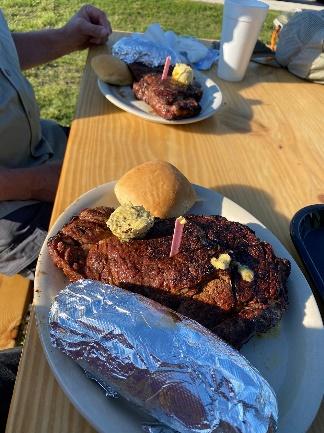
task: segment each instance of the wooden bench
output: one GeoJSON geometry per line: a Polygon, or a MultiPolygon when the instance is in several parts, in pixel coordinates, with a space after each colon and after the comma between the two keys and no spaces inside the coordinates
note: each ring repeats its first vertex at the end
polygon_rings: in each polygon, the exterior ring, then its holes
{"type": "Polygon", "coordinates": [[[21,322],[26,312],[27,307],[32,301],[32,285],[31,281],[20,276],[16,275],[9,277],[0,274],[0,349],[13,348],[16,344],[16,340],[21,322]]]}

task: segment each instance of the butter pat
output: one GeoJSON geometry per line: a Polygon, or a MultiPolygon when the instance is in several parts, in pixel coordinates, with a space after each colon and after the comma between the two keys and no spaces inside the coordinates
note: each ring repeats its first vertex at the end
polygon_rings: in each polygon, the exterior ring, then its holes
{"type": "Polygon", "coordinates": [[[222,253],[224,254],[220,254],[218,258],[212,257],[210,262],[216,269],[220,269],[224,270],[228,269],[231,261],[231,257],[226,253],[222,253]]]}
{"type": "Polygon", "coordinates": [[[193,80],[193,71],[191,67],[185,64],[176,64],[173,70],[172,74],[172,78],[178,82],[182,84],[187,85],[191,84],[193,80]]]}
{"type": "Polygon", "coordinates": [[[183,216],[180,216],[176,219],[180,222],[178,223],[184,225],[187,221],[186,220],[183,216]]]}
{"type": "Polygon", "coordinates": [[[241,265],[239,262],[238,264],[238,271],[241,276],[242,279],[247,282],[252,282],[254,278],[254,273],[251,269],[244,265],[241,265]]]}
{"type": "Polygon", "coordinates": [[[134,238],[138,238],[143,237],[154,224],[154,217],[142,206],[134,206],[131,204],[125,204],[118,207],[110,216],[106,223],[109,228],[114,235],[118,237],[122,241],[128,241],[134,238]]]}

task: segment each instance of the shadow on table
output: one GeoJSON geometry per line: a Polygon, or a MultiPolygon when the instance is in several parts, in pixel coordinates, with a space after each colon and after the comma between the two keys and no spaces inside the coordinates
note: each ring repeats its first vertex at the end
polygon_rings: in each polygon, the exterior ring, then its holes
{"type": "MultiPolygon", "coordinates": [[[[227,98],[223,91],[223,102],[221,107],[212,117],[196,122],[181,125],[169,125],[150,121],[136,116],[139,121],[150,123],[150,128],[159,128],[161,133],[161,126],[166,129],[174,128],[178,131],[189,134],[196,133],[208,135],[223,135],[237,133],[248,133],[252,131],[251,123],[253,119],[253,107],[262,104],[262,100],[250,99],[245,98],[237,92],[234,97],[235,101],[235,107],[229,103],[229,99],[233,99],[233,89],[230,98],[227,98]]],[[[111,122],[114,122],[114,114],[120,114],[122,109],[112,105],[113,104],[105,99],[104,103],[108,105],[102,109],[102,103],[97,108],[87,111],[85,108],[81,113],[77,113],[76,119],[81,118],[100,116],[109,116],[111,122]]],[[[254,124],[253,130],[264,131],[269,128],[259,122],[254,124]]],[[[129,116],[129,121],[134,120],[134,114],[124,112],[125,116],[129,116]]],[[[98,98],[105,98],[101,94],[98,98]]]]}
{"type": "Polygon", "coordinates": [[[244,185],[234,184],[228,185],[219,185],[209,188],[232,200],[237,204],[250,213],[270,230],[280,239],[280,234],[276,232],[276,227],[287,227],[287,233],[289,236],[289,225],[290,221],[282,214],[276,211],[275,207],[275,203],[272,197],[266,192],[260,189],[244,185]],[[255,202],[259,202],[259,206],[255,207],[255,202]],[[279,221],[275,226],[273,221],[279,221]],[[270,214],[271,218],[266,217],[270,214]]]}
{"type": "MultiPolygon", "coordinates": [[[[175,128],[189,134],[197,132],[201,134],[222,135],[237,133],[262,132],[267,131],[269,127],[264,123],[253,121],[253,107],[257,105],[262,105],[263,101],[255,99],[251,99],[245,98],[242,94],[245,89],[257,85],[264,85],[277,83],[304,84],[312,84],[295,76],[276,62],[274,52],[269,49],[263,42],[257,41],[246,76],[241,82],[230,82],[217,78],[217,66],[213,66],[209,71],[205,71],[210,78],[218,85],[222,92],[223,96],[223,103],[221,108],[212,117],[196,123],[181,125],[164,125],[165,128],[175,128]]],[[[102,94],[102,103],[107,103],[107,110],[102,110],[102,104],[91,108],[88,112],[88,107],[82,107],[77,114],[76,118],[89,117],[107,115],[112,116],[120,112],[121,109],[108,102],[102,94]]],[[[88,62],[87,67],[87,81],[97,80],[88,62]]],[[[215,41],[201,40],[208,46],[219,49],[219,41],[215,41]]],[[[94,47],[90,52],[90,58],[95,55],[102,53],[103,47],[94,47]]],[[[109,47],[124,34],[122,31],[110,38],[109,47]]],[[[161,128],[161,124],[151,122],[152,128],[157,127],[161,128]]],[[[96,92],[101,94],[97,85],[95,83],[96,92]]],[[[134,114],[126,114],[130,117],[130,121],[134,114]]],[[[148,122],[146,119],[141,121],[148,122]]]]}
{"type": "MultiPolygon", "coordinates": [[[[244,80],[240,82],[229,82],[219,79],[216,72],[216,67],[208,72],[208,76],[215,81],[221,90],[223,95],[223,102],[221,108],[210,118],[194,123],[182,125],[164,125],[165,128],[176,128],[186,133],[192,133],[224,135],[228,134],[239,133],[259,132],[266,131],[269,127],[265,124],[261,124],[260,121],[252,123],[253,119],[253,107],[265,103],[261,100],[245,98],[242,94],[245,89],[257,85],[265,85],[275,83],[288,83],[295,84],[306,82],[296,77],[284,69],[261,65],[251,61],[248,71],[244,80]]],[[[94,85],[95,92],[98,92],[95,98],[102,98],[100,103],[94,107],[82,107],[77,113],[76,118],[80,118],[107,115],[111,117],[113,123],[113,115],[119,113],[121,109],[116,107],[101,94],[97,84],[94,85]]],[[[89,70],[89,81],[96,80],[93,71],[89,70]]],[[[151,128],[157,127],[161,128],[161,124],[151,122],[151,128]]],[[[130,116],[130,122],[133,114],[128,113],[125,115],[130,116]]],[[[148,122],[144,118],[142,122],[148,122]]]]}
{"type": "Polygon", "coordinates": [[[187,133],[198,132],[201,134],[209,134],[224,135],[240,133],[243,134],[252,132],[265,132],[271,127],[266,120],[262,122],[254,120],[254,107],[264,105],[264,100],[248,98],[244,96],[244,90],[254,86],[262,85],[264,95],[265,93],[265,86],[270,86],[275,83],[282,83],[283,85],[287,83],[295,85],[300,84],[304,84],[314,85],[314,83],[309,83],[293,75],[283,68],[277,68],[269,66],[259,65],[251,62],[246,76],[244,80],[240,82],[230,82],[222,80],[217,77],[216,69],[209,75],[216,83],[222,92],[223,98],[222,106],[212,117],[200,122],[184,125],[175,126],[187,133]]]}

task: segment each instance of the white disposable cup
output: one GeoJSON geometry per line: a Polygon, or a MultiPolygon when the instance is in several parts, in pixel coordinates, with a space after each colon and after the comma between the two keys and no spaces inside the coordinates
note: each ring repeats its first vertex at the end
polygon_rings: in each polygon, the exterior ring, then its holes
{"type": "Polygon", "coordinates": [[[224,4],[220,50],[217,75],[224,80],[233,81],[239,81],[243,79],[260,31],[266,17],[269,7],[266,3],[256,0],[225,0],[224,4]]]}

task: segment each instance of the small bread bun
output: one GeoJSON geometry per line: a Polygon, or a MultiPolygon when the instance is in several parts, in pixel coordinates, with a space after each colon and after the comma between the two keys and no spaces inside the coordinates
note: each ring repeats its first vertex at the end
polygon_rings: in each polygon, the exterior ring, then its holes
{"type": "Polygon", "coordinates": [[[141,205],[154,216],[160,218],[177,217],[186,213],[193,205],[197,199],[197,197],[192,185],[184,175],[175,167],[171,164],[164,161],[157,160],[146,162],[133,168],[124,174],[115,185],[115,193],[120,204],[125,204],[130,203],[134,205],[141,205]]]}
{"type": "Polygon", "coordinates": [[[92,58],[91,63],[92,67],[96,74],[101,80],[110,84],[117,85],[128,85],[132,84],[133,80],[132,76],[126,63],[119,59],[119,58],[109,54],[101,54],[92,58]]]}

